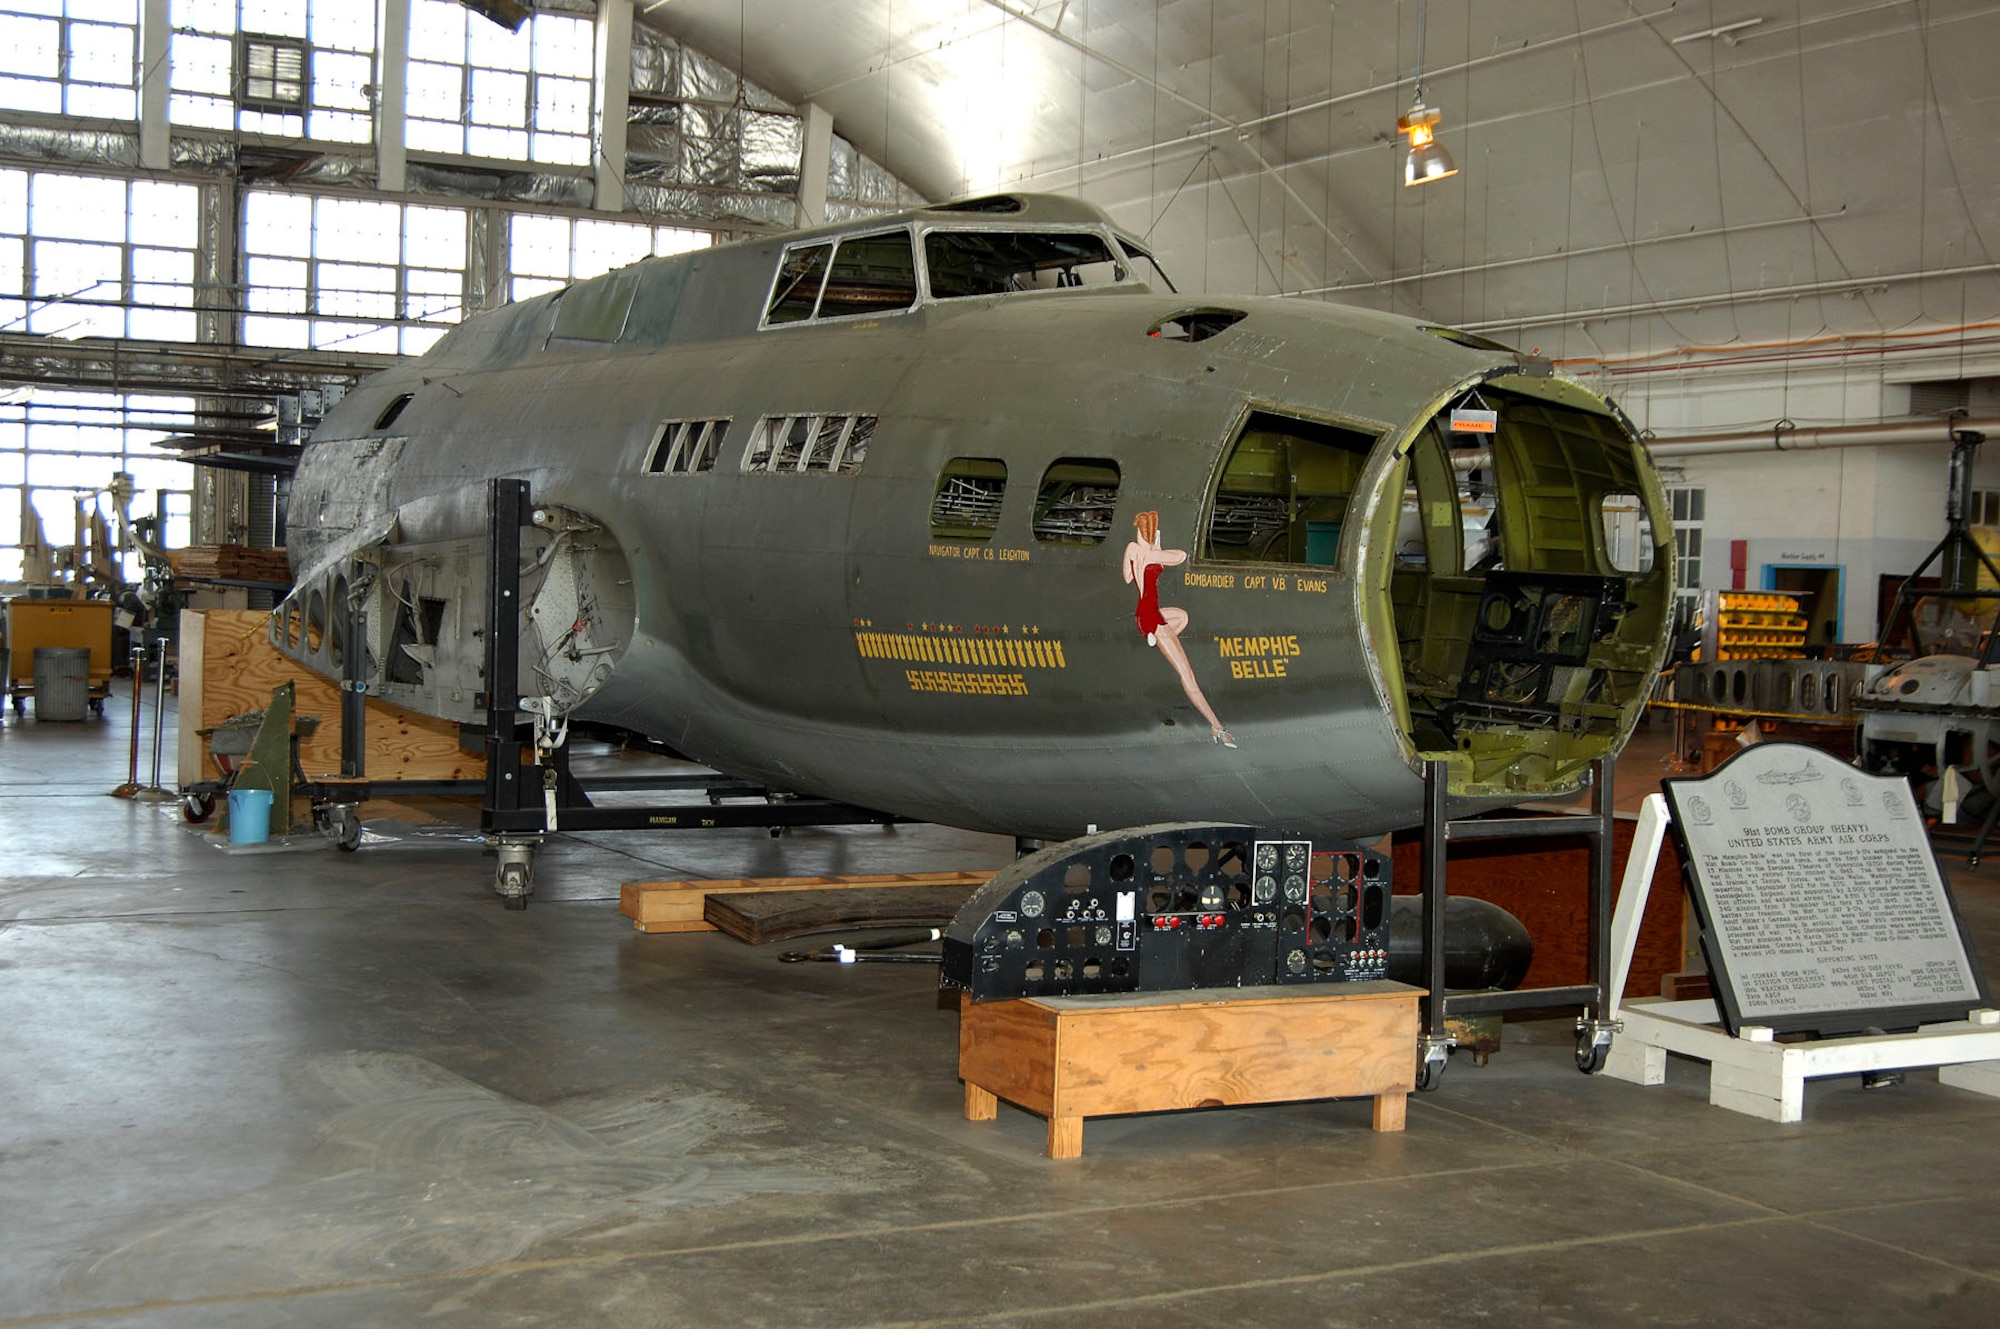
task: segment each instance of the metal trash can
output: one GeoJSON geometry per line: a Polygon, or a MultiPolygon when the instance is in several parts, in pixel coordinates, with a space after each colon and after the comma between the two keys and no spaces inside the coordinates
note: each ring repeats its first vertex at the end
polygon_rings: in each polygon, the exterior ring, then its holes
{"type": "Polygon", "coordinates": [[[33,659],[34,690],[33,694],[35,714],[38,721],[80,722],[86,718],[89,696],[90,650],[85,647],[35,647],[33,659]]]}

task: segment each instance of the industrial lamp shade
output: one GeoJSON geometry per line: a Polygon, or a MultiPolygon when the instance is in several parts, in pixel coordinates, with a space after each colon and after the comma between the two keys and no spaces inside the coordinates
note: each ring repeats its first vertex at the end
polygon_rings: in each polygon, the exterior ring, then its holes
{"type": "Polygon", "coordinates": [[[1456,173],[1457,167],[1448,151],[1436,140],[1435,133],[1440,117],[1436,110],[1425,105],[1420,94],[1408,113],[1397,120],[1398,133],[1409,137],[1410,149],[1404,168],[1404,183],[1406,187],[1444,178],[1456,173]]]}
{"type": "Polygon", "coordinates": [[[1412,147],[1406,159],[1403,184],[1408,187],[1455,175],[1458,168],[1448,151],[1435,139],[1412,147]]]}

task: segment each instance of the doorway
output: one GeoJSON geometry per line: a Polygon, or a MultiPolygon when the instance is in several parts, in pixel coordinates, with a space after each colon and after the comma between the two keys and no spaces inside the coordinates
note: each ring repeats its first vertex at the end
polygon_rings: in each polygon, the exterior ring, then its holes
{"type": "Polygon", "coordinates": [[[1800,595],[1801,611],[1808,621],[1805,643],[1808,648],[1826,648],[1841,641],[1841,611],[1843,567],[1839,565],[1796,565],[1768,564],[1764,567],[1764,589],[1800,595]]]}

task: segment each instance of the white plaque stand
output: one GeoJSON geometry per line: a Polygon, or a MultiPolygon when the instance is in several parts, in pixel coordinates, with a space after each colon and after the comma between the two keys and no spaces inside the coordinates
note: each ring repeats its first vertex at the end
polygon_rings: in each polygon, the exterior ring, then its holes
{"type": "Polygon", "coordinates": [[[1644,800],[1612,921],[1613,968],[1607,1015],[1624,1026],[1613,1041],[1602,1073],[1640,1085],[1664,1083],[1666,1055],[1670,1051],[1711,1063],[1710,1104],[1780,1123],[1802,1120],[1805,1079],[1826,1076],[1936,1066],[1942,1084],[2000,1098],[2000,1010],[1975,1009],[1966,1020],[1924,1026],[1914,1033],[1833,1038],[1778,1044],[1771,1028],[1746,1024],[1734,1038],[1723,1028],[1713,1000],[1622,1000],[1647,899],[1670,816],[1664,797],[1656,792],[1644,800]]]}

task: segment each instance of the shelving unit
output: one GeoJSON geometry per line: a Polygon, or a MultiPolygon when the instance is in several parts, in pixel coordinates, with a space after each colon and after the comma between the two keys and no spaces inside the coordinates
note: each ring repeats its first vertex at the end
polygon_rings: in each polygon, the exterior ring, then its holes
{"type": "Polygon", "coordinates": [[[1758,659],[1803,659],[1808,623],[1798,594],[1771,591],[1713,590],[1704,593],[1703,618],[1704,628],[1700,659],[1703,663],[1758,659]]]}

